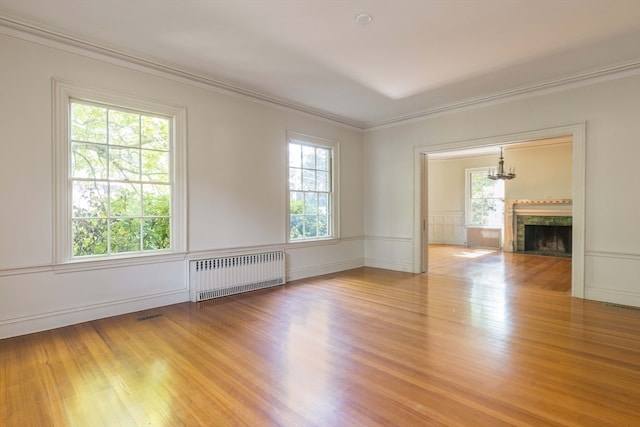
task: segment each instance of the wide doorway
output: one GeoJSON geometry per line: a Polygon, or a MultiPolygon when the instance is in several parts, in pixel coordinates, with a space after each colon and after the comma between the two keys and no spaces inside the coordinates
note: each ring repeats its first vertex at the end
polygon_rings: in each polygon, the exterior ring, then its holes
{"type": "MultiPolygon", "coordinates": [[[[419,211],[422,271],[441,274],[445,270],[447,264],[464,275],[473,273],[485,277],[503,277],[516,272],[509,266],[516,261],[521,266],[528,266],[534,271],[539,270],[536,264],[543,265],[549,263],[561,265],[560,270],[568,268],[569,291],[573,296],[582,297],[584,290],[583,266],[584,262],[584,206],[584,138],[579,127],[570,127],[571,133],[565,129],[545,132],[549,137],[531,138],[510,141],[508,136],[479,141],[456,144],[460,147],[446,149],[444,145],[430,148],[423,147],[417,158],[421,166],[420,183],[424,189],[416,192],[420,195],[419,211]],[[514,168],[515,178],[506,183],[504,203],[515,200],[519,203],[525,200],[543,204],[561,202],[571,204],[573,222],[570,245],[565,242],[562,246],[571,248],[571,256],[564,256],[564,261],[544,260],[537,262],[520,260],[514,219],[502,211],[495,214],[505,218],[504,225],[493,227],[497,243],[492,248],[470,245],[469,222],[469,207],[474,203],[465,192],[465,170],[497,166],[501,147],[504,151],[505,168],[514,168]],[[498,270],[490,274],[492,266],[498,270]]],[[[541,286],[564,292],[568,291],[565,276],[555,284],[548,283],[541,286]]],[[[527,272],[518,271],[519,277],[527,277],[527,272]]],[[[557,279],[565,273],[558,272],[557,279]]]]}

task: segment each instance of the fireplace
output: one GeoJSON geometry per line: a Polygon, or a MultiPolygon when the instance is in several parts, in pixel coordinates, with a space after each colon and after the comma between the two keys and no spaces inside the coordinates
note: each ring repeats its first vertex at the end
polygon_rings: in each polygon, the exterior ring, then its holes
{"type": "Polygon", "coordinates": [[[515,199],[505,200],[505,244],[503,249],[510,252],[531,253],[570,257],[572,250],[572,199],[553,199],[549,198],[541,200],[515,199]]]}
{"type": "Polygon", "coordinates": [[[516,219],[516,232],[517,252],[545,255],[549,255],[570,257],[572,252],[572,216],[566,216],[524,215],[518,215],[516,219]]]}
{"type": "Polygon", "coordinates": [[[571,243],[572,241],[572,227],[564,225],[525,225],[524,234],[524,251],[531,253],[538,253],[554,255],[570,256],[572,251],[571,243]]]}

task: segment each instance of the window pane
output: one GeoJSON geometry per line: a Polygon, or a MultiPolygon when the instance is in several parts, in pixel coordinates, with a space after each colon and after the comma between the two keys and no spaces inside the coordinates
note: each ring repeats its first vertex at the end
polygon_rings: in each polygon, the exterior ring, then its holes
{"type": "Polygon", "coordinates": [[[328,158],[329,150],[325,149],[318,148],[316,152],[316,169],[326,171],[328,171],[328,164],[329,166],[328,158]]]}
{"type": "Polygon", "coordinates": [[[306,191],[315,191],[316,189],[316,184],[315,171],[313,170],[303,170],[303,178],[302,189],[306,191]]]}
{"type": "Polygon", "coordinates": [[[114,217],[129,216],[141,216],[141,205],[142,201],[141,194],[141,184],[114,183],[110,183],[110,216],[114,217]]]}
{"type": "Polygon", "coordinates": [[[326,215],[318,215],[318,237],[325,237],[329,236],[329,217],[326,215]]]}
{"type": "Polygon", "coordinates": [[[167,152],[152,150],[141,150],[142,160],[142,164],[143,180],[157,182],[169,182],[169,153],[167,152]]]}
{"type": "Polygon", "coordinates": [[[323,171],[317,171],[316,173],[317,187],[317,191],[329,191],[329,176],[327,172],[323,171]]]}
{"type": "Polygon", "coordinates": [[[110,227],[110,252],[114,253],[131,252],[140,250],[140,219],[128,218],[126,219],[119,219],[111,220],[110,227]]]}
{"type": "Polygon", "coordinates": [[[322,194],[318,194],[318,213],[324,215],[328,215],[329,213],[329,195],[325,193],[320,193],[322,194]]]}
{"type": "Polygon", "coordinates": [[[116,145],[131,146],[140,147],[140,115],[116,110],[109,110],[109,145],[116,145]]]}
{"type": "Polygon", "coordinates": [[[143,250],[158,250],[170,248],[170,227],[169,218],[148,218],[143,220],[143,250]]]}
{"type": "Polygon", "coordinates": [[[290,239],[292,240],[304,238],[304,216],[295,214],[290,216],[290,239]]]}
{"type": "Polygon", "coordinates": [[[91,181],[74,181],[72,184],[72,218],[102,217],[103,218],[107,216],[108,188],[106,183],[95,182],[91,181]]]}
{"type": "Polygon", "coordinates": [[[297,144],[289,143],[289,167],[301,168],[302,164],[301,160],[302,154],[301,145],[297,144]]]}
{"type": "Polygon", "coordinates": [[[309,193],[305,194],[305,202],[304,213],[307,215],[312,214],[316,214],[318,210],[318,195],[315,193],[309,193]]]}
{"type": "Polygon", "coordinates": [[[487,217],[486,221],[487,225],[492,226],[496,226],[501,227],[504,223],[504,201],[499,199],[488,199],[491,200],[491,210],[487,213],[487,217]]]}
{"type": "Polygon", "coordinates": [[[304,193],[300,192],[290,192],[290,214],[304,214],[304,193]]]}
{"type": "Polygon", "coordinates": [[[289,173],[289,185],[290,190],[301,190],[302,188],[302,173],[301,169],[295,168],[290,168],[289,173]]]}
{"type": "Polygon", "coordinates": [[[71,103],[71,139],[76,141],[91,142],[103,144],[107,144],[107,112],[106,108],[76,103],[71,103]]]}
{"type": "Polygon", "coordinates": [[[78,257],[92,255],[101,255],[107,253],[107,242],[108,228],[106,219],[80,219],[72,221],[72,230],[73,256],[78,257]]]}
{"type": "Polygon", "coordinates": [[[107,179],[107,150],[106,145],[102,145],[90,143],[72,143],[72,157],[71,161],[72,177],[77,178],[107,179]]]}
{"type": "Polygon", "coordinates": [[[475,172],[470,174],[471,180],[471,198],[480,198],[485,197],[486,191],[487,186],[491,186],[493,181],[488,178],[486,173],[475,172]]]}
{"type": "Polygon", "coordinates": [[[318,236],[317,217],[316,215],[308,215],[310,216],[305,216],[305,237],[311,238],[312,237],[316,237],[318,236]]]}
{"type": "Polygon", "coordinates": [[[304,168],[311,169],[315,169],[315,151],[316,151],[314,147],[307,146],[303,146],[302,149],[302,167],[304,168]]]}
{"type": "Polygon", "coordinates": [[[145,184],[142,186],[143,190],[143,215],[147,216],[166,217],[170,216],[170,186],[158,184],[157,185],[149,184],[145,184]]]}
{"type": "Polygon", "coordinates": [[[109,147],[109,154],[110,158],[109,165],[109,177],[113,180],[129,180],[140,181],[140,150],[136,149],[119,148],[115,147],[109,147]]]}
{"type": "Polygon", "coordinates": [[[141,142],[143,148],[169,151],[170,145],[169,143],[170,139],[170,123],[169,119],[156,117],[144,116],[141,116],[141,142]]]}

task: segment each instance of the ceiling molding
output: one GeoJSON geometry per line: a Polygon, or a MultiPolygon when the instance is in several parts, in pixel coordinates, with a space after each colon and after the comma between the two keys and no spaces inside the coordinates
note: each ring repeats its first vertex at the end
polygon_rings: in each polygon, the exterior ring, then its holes
{"type": "Polygon", "coordinates": [[[413,113],[374,122],[365,122],[352,119],[276,97],[251,90],[201,74],[118,49],[83,40],[57,31],[0,14],[0,33],[2,33],[75,53],[79,51],[90,57],[152,74],[205,88],[283,109],[307,115],[361,131],[370,131],[424,120],[436,116],[524,98],[568,89],[574,87],[640,74],[640,59],[561,78],[516,88],[480,97],[473,98],[450,104],[437,106],[413,113]]]}
{"type": "Polygon", "coordinates": [[[591,84],[601,81],[611,80],[640,74],[640,59],[635,60],[562,78],[534,84],[496,93],[486,96],[469,99],[459,102],[436,107],[426,110],[386,120],[365,123],[365,131],[375,130],[423,120],[438,115],[495,104],[568,89],[591,84]]]}
{"type": "Polygon", "coordinates": [[[179,78],[183,82],[194,83],[223,92],[227,94],[238,95],[244,98],[293,111],[306,114],[360,130],[365,128],[364,122],[354,120],[283,99],[246,89],[236,85],[218,80],[211,77],[186,70],[135,54],[84,40],[33,24],[22,21],[0,14],[0,32],[45,45],[62,49],[68,51],[74,48],[88,53],[92,53],[94,58],[99,59],[122,66],[137,66],[156,73],[166,78],[179,78]],[[2,31],[5,28],[12,31],[2,31]]]}

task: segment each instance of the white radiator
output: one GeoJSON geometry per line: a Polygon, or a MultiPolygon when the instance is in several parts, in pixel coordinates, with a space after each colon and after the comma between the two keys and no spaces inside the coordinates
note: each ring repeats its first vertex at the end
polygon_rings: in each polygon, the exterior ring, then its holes
{"type": "Polygon", "coordinates": [[[502,247],[502,228],[480,227],[467,227],[467,247],[494,248],[498,249],[502,247]]]}
{"type": "Polygon", "coordinates": [[[191,261],[189,275],[191,301],[195,302],[260,289],[281,285],[285,283],[285,256],[284,251],[273,251],[260,253],[229,256],[191,261]]]}

